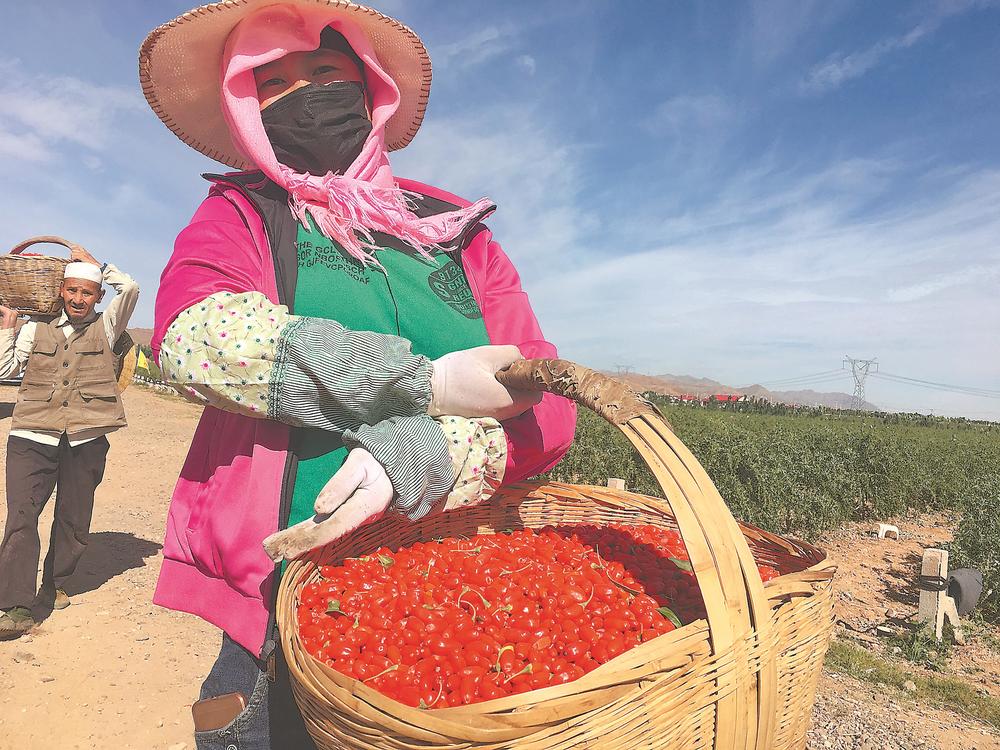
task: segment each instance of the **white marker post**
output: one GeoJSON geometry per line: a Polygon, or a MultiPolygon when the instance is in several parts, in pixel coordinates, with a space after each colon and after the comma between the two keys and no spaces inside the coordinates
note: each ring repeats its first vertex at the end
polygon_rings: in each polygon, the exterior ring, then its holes
{"type": "Polygon", "coordinates": [[[924,551],[918,584],[920,591],[917,618],[920,622],[933,623],[936,640],[941,641],[943,637],[943,629],[945,617],[951,622],[957,644],[964,644],[965,640],[954,599],[947,594],[948,569],[948,550],[929,548],[924,551]]]}

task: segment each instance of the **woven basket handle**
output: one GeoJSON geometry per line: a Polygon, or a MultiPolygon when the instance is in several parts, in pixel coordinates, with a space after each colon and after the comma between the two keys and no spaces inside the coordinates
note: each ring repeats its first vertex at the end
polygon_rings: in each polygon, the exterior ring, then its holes
{"type": "Polygon", "coordinates": [[[664,419],[654,405],[634,392],[627,385],[604,374],[567,360],[557,359],[518,360],[495,375],[499,382],[511,389],[549,392],[569,398],[591,409],[614,425],[621,425],[634,417],[646,414],[664,419]]]}
{"type": "Polygon", "coordinates": [[[82,246],[57,236],[45,235],[47,236],[38,236],[27,239],[18,244],[10,250],[10,254],[14,255],[18,255],[31,246],[35,244],[49,243],[61,245],[71,250],[85,250],[82,246]]]}
{"type": "MultiPolygon", "coordinates": [[[[741,648],[752,632],[765,645],[775,636],[772,615],[754,559],[741,529],[702,466],[675,434],[655,407],[615,379],[563,359],[519,360],[496,375],[506,387],[549,392],[571,398],[611,422],[629,439],[656,478],[683,539],[704,600],[714,650],[718,653],[741,648]]],[[[716,748],[770,748],[774,737],[777,699],[777,670],[773,647],[762,649],[763,658],[756,670],[742,662],[732,673],[719,671],[718,682],[717,729],[716,748]],[[757,673],[753,676],[745,674],[748,668],[757,673]]]]}

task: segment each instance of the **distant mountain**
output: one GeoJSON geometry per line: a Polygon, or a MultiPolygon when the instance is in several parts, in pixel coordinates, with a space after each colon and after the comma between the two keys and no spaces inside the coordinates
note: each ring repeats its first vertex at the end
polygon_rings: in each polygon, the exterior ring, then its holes
{"type": "MultiPolygon", "coordinates": [[[[625,375],[609,373],[626,382],[636,391],[650,391],[667,395],[676,395],[689,394],[703,398],[717,394],[744,394],[788,405],[817,406],[839,409],[851,409],[853,402],[853,396],[842,392],[819,392],[811,390],[787,391],[771,391],[758,384],[744,387],[732,387],[708,378],[698,378],[686,375],[663,374],[654,376],[632,373],[625,375]]],[[[878,411],[878,406],[865,401],[862,406],[864,410],[878,411]]]]}
{"type": "Polygon", "coordinates": [[[662,374],[655,377],[661,380],[691,389],[706,391],[705,395],[709,395],[708,392],[723,392],[717,390],[729,388],[717,381],[706,378],[697,378],[686,375],[662,374]]]}
{"type": "MultiPolygon", "coordinates": [[[[771,391],[759,385],[753,385],[739,390],[749,395],[789,404],[796,404],[806,406],[821,406],[838,409],[853,409],[853,395],[840,392],[819,392],[811,390],[783,391],[771,391]]],[[[862,410],[869,411],[880,411],[879,407],[865,400],[862,404],[862,410]]]]}

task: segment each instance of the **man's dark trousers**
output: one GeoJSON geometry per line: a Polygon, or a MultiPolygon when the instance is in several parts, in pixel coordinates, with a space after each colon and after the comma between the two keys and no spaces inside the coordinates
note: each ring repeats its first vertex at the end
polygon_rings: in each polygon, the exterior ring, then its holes
{"type": "Polygon", "coordinates": [[[62,588],[73,573],[87,545],[96,488],[103,478],[109,443],[105,436],[71,447],[64,432],[58,447],[14,436],[8,438],[6,465],[7,518],[3,541],[0,545],[0,610],[17,606],[31,607],[35,599],[37,567],[40,551],[38,520],[54,487],[58,486],[50,543],[43,570],[43,588],[62,588]]]}

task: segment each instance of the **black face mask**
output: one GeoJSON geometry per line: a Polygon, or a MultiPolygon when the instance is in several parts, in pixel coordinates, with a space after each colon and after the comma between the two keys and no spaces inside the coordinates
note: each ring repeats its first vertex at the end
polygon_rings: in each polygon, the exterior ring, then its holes
{"type": "Polygon", "coordinates": [[[342,174],[357,158],[373,127],[367,115],[364,91],[359,82],[336,82],[328,85],[309,84],[279,99],[261,111],[261,117],[265,132],[274,150],[278,162],[297,171],[319,176],[331,172],[342,174]]]}

